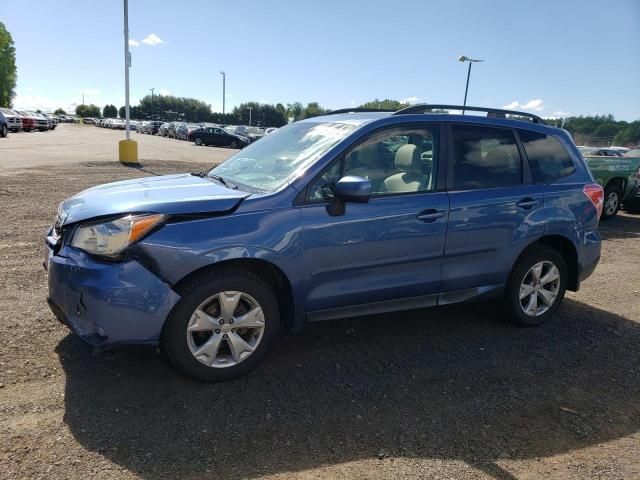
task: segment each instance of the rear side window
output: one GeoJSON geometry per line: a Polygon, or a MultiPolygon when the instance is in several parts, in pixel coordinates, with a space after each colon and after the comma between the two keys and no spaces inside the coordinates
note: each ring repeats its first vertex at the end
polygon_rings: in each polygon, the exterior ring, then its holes
{"type": "Polygon", "coordinates": [[[517,185],[522,184],[522,162],[513,133],[509,130],[498,129],[489,127],[467,126],[453,126],[453,188],[459,190],[490,188],[517,185]]]}
{"type": "Polygon", "coordinates": [[[575,166],[568,152],[558,140],[552,136],[536,132],[524,130],[519,130],[519,135],[528,159],[533,178],[536,183],[546,183],[551,182],[575,172],[575,166]]]}

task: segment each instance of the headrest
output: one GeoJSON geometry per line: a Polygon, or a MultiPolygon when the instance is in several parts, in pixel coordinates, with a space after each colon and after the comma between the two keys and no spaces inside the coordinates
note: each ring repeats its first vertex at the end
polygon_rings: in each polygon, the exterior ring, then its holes
{"type": "Polygon", "coordinates": [[[506,163],[510,163],[513,157],[514,150],[512,146],[501,145],[494,148],[490,151],[487,154],[484,161],[487,165],[503,165],[506,163]],[[505,156],[507,160],[505,163],[505,156]]]}
{"type": "Polygon", "coordinates": [[[397,169],[405,172],[420,173],[422,170],[421,165],[420,154],[415,144],[407,144],[400,147],[396,153],[395,160],[395,165],[397,169]]]}

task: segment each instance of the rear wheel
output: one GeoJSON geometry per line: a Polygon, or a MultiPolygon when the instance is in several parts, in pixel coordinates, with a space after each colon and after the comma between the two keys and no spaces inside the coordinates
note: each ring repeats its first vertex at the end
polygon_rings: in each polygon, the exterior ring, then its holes
{"type": "Polygon", "coordinates": [[[4,138],[7,137],[8,133],[8,130],[6,125],[2,125],[0,128],[0,137],[4,138]]]}
{"type": "Polygon", "coordinates": [[[171,363],[183,374],[204,381],[226,381],[246,374],[262,362],[278,334],[280,322],[278,304],[272,290],[261,280],[249,272],[241,270],[217,270],[198,276],[181,290],[182,298],[168,319],[162,337],[162,345],[171,363]]]}
{"type": "Polygon", "coordinates": [[[567,270],[566,263],[563,257],[557,250],[544,246],[536,246],[523,253],[514,266],[506,286],[504,298],[505,313],[510,321],[522,326],[537,326],[548,320],[559,308],[566,290],[567,280],[567,270]]]}
{"type": "Polygon", "coordinates": [[[615,217],[621,205],[622,195],[622,191],[616,184],[607,185],[604,191],[604,204],[602,213],[601,220],[606,221],[611,219],[615,217]]]}

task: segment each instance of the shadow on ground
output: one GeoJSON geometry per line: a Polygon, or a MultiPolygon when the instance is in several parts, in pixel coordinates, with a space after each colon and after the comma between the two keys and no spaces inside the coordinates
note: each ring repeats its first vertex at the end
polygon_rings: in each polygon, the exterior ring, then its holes
{"type": "Polygon", "coordinates": [[[640,215],[621,211],[616,217],[608,221],[601,221],[599,225],[599,230],[604,240],[608,240],[625,239],[629,238],[634,239],[640,239],[640,215]]]}
{"type": "Polygon", "coordinates": [[[394,456],[461,460],[497,478],[512,478],[495,463],[501,459],[533,458],[557,454],[628,435],[640,429],[640,326],[626,319],[568,299],[556,317],[547,325],[534,329],[520,329],[501,322],[491,308],[483,306],[451,307],[311,325],[302,335],[283,339],[262,367],[242,379],[223,384],[199,384],[179,377],[151,350],[131,349],[112,359],[93,357],[90,349],[70,334],[56,348],[67,377],[65,420],[79,443],[144,477],[176,477],[233,478],[292,471],[378,456],[394,456]]]}

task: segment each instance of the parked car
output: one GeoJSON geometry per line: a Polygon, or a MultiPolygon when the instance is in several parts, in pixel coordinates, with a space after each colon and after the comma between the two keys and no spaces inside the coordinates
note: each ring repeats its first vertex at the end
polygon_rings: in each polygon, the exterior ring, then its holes
{"type": "Polygon", "coordinates": [[[245,131],[246,135],[249,139],[252,142],[256,141],[264,137],[265,136],[265,132],[261,129],[258,127],[247,127],[245,131]]]}
{"type": "MultiPolygon", "coordinates": [[[[640,168],[639,168],[636,175],[635,182],[635,186],[632,187],[624,199],[622,207],[627,211],[633,213],[640,213],[640,168]]],[[[634,159],[640,163],[640,148],[627,151],[624,155],[624,159],[634,159]]]]}
{"type": "Polygon", "coordinates": [[[30,116],[34,121],[36,129],[42,132],[49,130],[49,123],[48,119],[41,114],[35,113],[37,112],[27,111],[26,114],[30,116]]]}
{"type": "Polygon", "coordinates": [[[165,122],[161,124],[158,130],[158,136],[163,136],[163,137],[167,136],[167,130],[169,125],[170,124],[165,122]]]}
{"type": "Polygon", "coordinates": [[[170,122],[167,128],[167,136],[171,138],[177,139],[177,131],[180,126],[183,122],[170,122]]]}
{"type": "Polygon", "coordinates": [[[588,153],[584,158],[587,165],[596,181],[604,187],[604,206],[601,219],[606,220],[613,219],[617,214],[623,203],[626,203],[628,197],[633,196],[632,193],[637,183],[640,164],[640,159],[636,158],[626,158],[618,156],[601,155],[597,150],[596,154],[588,153]]]}
{"type": "Polygon", "coordinates": [[[58,123],[58,118],[51,114],[42,114],[48,119],[49,123],[49,128],[50,130],[54,130],[57,127],[58,123]]]}
{"type": "Polygon", "coordinates": [[[176,137],[181,140],[193,141],[192,134],[193,132],[202,128],[200,125],[194,124],[181,124],[176,131],[176,137]]]}
{"type": "Polygon", "coordinates": [[[252,142],[246,137],[234,134],[220,127],[204,127],[191,132],[190,137],[196,145],[228,146],[232,148],[243,148],[252,142]]]}
{"type": "MultiPolygon", "coordinates": [[[[594,270],[600,257],[601,243],[598,222],[603,203],[603,189],[594,180],[567,132],[545,125],[541,118],[528,113],[465,107],[467,111],[488,111],[488,117],[426,113],[430,109],[454,106],[417,105],[395,112],[339,112],[295,122],[251,145],[208,172],[128,180],[91,188],[62,203],[46,239],[49,303],[59,319],[90,344],[102,347],[125,343],[159,344],[174,367],[184,374],[205,381],[228,380],[253,370],[265,357],[282,328],[297,332],[308,322],[492,298],[499,299],[507,317],[520,326],[541,325],[558,311],[566,290],[575,291],[594,270]]],[[[389,322],[402,324],[401,316],[389,322]]]]}
{"type": "Polygon", "coordinates": [[[23,126],[22,125],[22,120],[20,115],[16,112],[10,109],[4,108],[0,108],[0,114],[4,119],[6,123],[8,131],[14,132],[18,132],[22,130],[23,126]]]}
{"type": "Polygon", "coordinates": [[[4,138],[8,136],[9,127],[7,118],[2,110],[0,110],[0,138],[4,138]]]}
{"type": "Polygon", "coordinates": [[[588,150],[584,150],[584,153],[593,156],[621,157],[623,156],[624,152],[616,149],[608,148],[589,148],[588,150]]]}
{"type": "Polygon", "coordinates": [[[35,117],[33,117],[31,113],[24,111],[16,111],[21,117],[23,131],[30,132],[37,129],[37,121],[35,117]]]}

